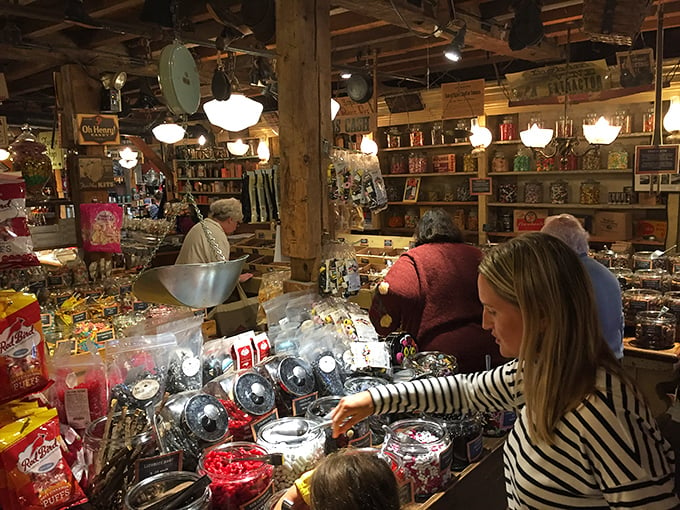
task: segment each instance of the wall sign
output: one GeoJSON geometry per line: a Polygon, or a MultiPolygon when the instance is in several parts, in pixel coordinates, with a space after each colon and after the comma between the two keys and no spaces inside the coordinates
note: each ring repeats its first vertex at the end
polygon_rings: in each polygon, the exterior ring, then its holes
{"type": "Polygon", "coordinates": [[[336,117],[333,122],[333,131],[335,135],[348,134],[346,135],[371,133],[376,131],[377,127],[377,113],[374,111],[372,102],[362,103],[356,103],[347,97],[337,97],[336,99],[340,105],[340,109],[336,117]]]}
{"type": "Polygon", "coordinates": [[[79,156],[78,161],[78,167],[81,187],[84,189],[107,189],[114,187],[113,168],[113,163],[110,158],[100,157],[79,156]]]}
{"type": "Polygon", "coordinates": [[[609,73],[605,59],[586,62],[571,62],[567,74],[567,66],[563,64],[538,68],[517,73],[506,74],[511,95],[513,101],[536,99],[545,97],[592,92],[601,92],[604,88],[604,77],[609,73]]]}
{"type": "Polygon", "coordinates": [[[469,178],[470,187],[470,195],[492,195],[492,178],[469,178]]]}
{"type": "Polygon", "coordinates": [[[114,115],[88,114],[76,114],[77,141],[79,145],[93,145],[116,144],[120,144],[120,134],[119,130],[118,117],[114,115]]]}
{"type": "Polygon", "coordinates": [[[442,119],[468,118],[483,115],[484,113],[484,101],[485,83],[483,79],[449,83],[442,84],[442,119]]]}
{"type": "Polygon", "coordinates": [[[635,174],[647,174],[678,173],[678,169],[679,145],[660,145],[658,146],[650,145],[648,146],[635,146],[635,174]]]}

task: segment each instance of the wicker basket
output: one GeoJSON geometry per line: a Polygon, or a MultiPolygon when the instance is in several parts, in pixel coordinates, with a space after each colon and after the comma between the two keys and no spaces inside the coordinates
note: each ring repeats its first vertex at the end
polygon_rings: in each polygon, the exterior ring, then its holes
{"type": "Polygon", "coordinates": [[[585,0],[583,14],[584,32],[588,34],[591,40],[620,45],[632,45],[634,39],[639,30],[644,19],[650,10],[651,0],[585,0]]]}

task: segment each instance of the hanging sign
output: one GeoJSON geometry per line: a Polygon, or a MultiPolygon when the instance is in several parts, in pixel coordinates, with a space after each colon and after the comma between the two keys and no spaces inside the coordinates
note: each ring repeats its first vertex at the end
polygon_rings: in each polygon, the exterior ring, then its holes
{"type": "Polygon", "coordinates": [[[442,94],[442,118],[446,119],[467,118],[479,116],[484,114],[484,101],[485,83],[483,79],[449,83],[442,84],[441,90],[442,94]]]}
{"type": "Polygon", "coordinates": [[[372,101],[365,103],[356,103],[348,97],[339,97],[335,100],[340,104],[340,109],[333,122],[333,130],[336,137],[343,134],[347,135],[371,133],[376,131],[377,125],[377,114],[374,110],[372,101]]]}
{"type": "Polygon", "coordinates": [[[114,115],[88,114],[76,114],[77,137],[79,145],[93,145],[116,144],[120,144],[120,134],[119,130],[118,117],[114,115]]]}
{"type": "Polygon", "coordinates": [[[678,145],[652,145],[648,146],[635,146],[635,174],[655,174],[678,173],[679,149],[678,145]]]}
{"type": "Polygon", "coordinates": [[[568,71],[566,64],[548,66],[516,73],[506,74],[512,100],[517,101],[528,100],[545,97],[594,92],[599,92],[609,87],[605,85],[604,77],[609,73],[606,61],[603,59],[594,61],[570,63],[568,71]]]}

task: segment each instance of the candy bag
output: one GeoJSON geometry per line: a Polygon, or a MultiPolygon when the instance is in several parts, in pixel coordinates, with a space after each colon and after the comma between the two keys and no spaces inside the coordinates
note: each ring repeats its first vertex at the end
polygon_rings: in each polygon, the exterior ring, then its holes
{"type": "Polygon", "coordinates": [[[33,246],[30,232],[27,224],[25,204],[25,184],[22,179],[0,176],[0,269],[18,269],[39,266],[39,262],[33,251],[33,246]]]}
{"type": "Polygon", "coordinates": [[[0,291],[0,389],[0,403],[8,401],[43,389],[48,381],[44,347],[45,345],[41,322],[40,307],[34,295],[7,290],[0,291]]]}
{"type": "Polygon", "coordinates": [[[121,231],[123,214],[121,206],[114,204],[91,203],[80,205],[81,222],[83,245],[84,250],[90,252],[106,252],[121,253],[121,231]]]}
{"type": "Polygon", "coordinates": [[[5,479],[4,490],[0,492],[0,504],[7,510],[13,509],[30,510],[50,510],[65,509],[86,502],[86,497],[76,482],[69,467],[63,459],[61,447],[62,441],[59,431],[59,425],[56,409],[41,409],[34,414],[5,426],[0,431],[0,462],[5,479]]]}

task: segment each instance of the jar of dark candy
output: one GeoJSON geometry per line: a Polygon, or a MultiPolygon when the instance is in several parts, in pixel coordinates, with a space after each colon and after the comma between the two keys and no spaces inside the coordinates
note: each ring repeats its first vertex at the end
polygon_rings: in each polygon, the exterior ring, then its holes
{"type": "Polygon", "coordinates": [[[676,333],[676,318],[674,314],[657,310],[651,310],[637,313],[635,321],[635,346],[640,348],[657,350],[670,349],[674,345],[676,333]]]}
{"type": "Polygon", "coordinates": [[[405,478],[414,484],[416,498],[421,500],[446,487],[451,479],[452,448],[450,439],[445,427],[434,421],[427,419],[408,419],[398,421],[385,428],[386,432],[382,450],[393,454],[403,463],[405,478]]]}
{"type": "Polygon", "coordinates": [[[505,183],[498,186],[498,201],[501,203],[517,203],[517,183],[505,183]]]}
{"type": "Polygon", "coordinates": [[[501,437],[507,433],[513,426],[516,420],[516,414],[514,411],[506,410],[481,413],[482,415],[483,435],[489,437],[501,437]]]}
{"type": "Polygon", "coordinates": [[[297,416],[304,415],[309,404],[317,399],[315,377],[312,367],[303,359],[295,356],[285,355],[276,355],[267,358],[261,362],[260,372],[271,381],[275,390],[277,407],[279,411],[279,416],[297,416]]]}
{"type": "Polygon", "coordinates": [[[665,293],[663,298],[664,304],[670,313],[674,314],[676,318],[676,335],[675,342],[680,341],[680,327],[678,327],[678,320],[680,320],[680,291],[670,291],[665,293]]]}
{"type": "Polygon", "coordinates": [[[198,474],[207,475],[211,478],[211,485],[213,510],[239,510],[243,508],[265,508],[274,493],[273,483],[274,466],[270,464],[256,460],[239,460],[248,457],[264,455],[269,453],[265,448],[250,442],[230,442],[204,452],[199,461],[198,474]]]}
{"type": "Polygon", "coordinates": [[[651,251],[638,251],[633,254],[633,270],[644,269],[666,269],[667,265],[667,258],[665,255],[657,256],[651,251]]]}
{"type": "Polygon", "coordinates": [[[261,425],[269,418],[276,415],[270,414],[275,406],[275,393],[271,382],[266,378],[252,369],[233,371],[214,379],[204,386],[203,391],[218,398],[225,408],[229,416],[229,429],[228,434],[238,441],[252,439],[252,433],[251,426],[261,425]]]}
{"type": "Polygon", "coordinates": [[[636,322],[636,313],[651,310],[658,310],[662,305],[662,294],[660,291],[651,289],[631,289],[623,292],[622,297],[623,308],[626,326],[635,326],[636,322]]]}
{"type": "Polygon", "coordinates": [[[199,393],[195,391],[187,391],[171,396],[156,414],[156,428],[158,432],[158,438],[164,451],[183,451],[183,468],[192,471],[196,469],[200,455],[204,449],[220,442],[226,437],[228,429],[228,418],[227,411],[216,397],[205,393],[199,393]]]}
{"type": "Polygon", "coordinates": [[[312,367],[316,379],[319,396],[336,395],[342,395],[344,390],[343,383],[345,376],[345,372],[339,361],[335,359],[334,354],[330,351],[323,351],[313,356],[312,367]]]}
{"type": "Polygon", "coordinates": [[[621,291],[624,291],[633,288],[633,273],[631,269],[627,268],[619,267],[614,268],[610,268],[610,272],[616,277],[620,285],[621,291]]]}
{"type": "Polygon", "coordinates": [[[644,289],[652,289],[664,292],[671,290],[671,278],[668,272],[663,269],[640,269],[634,272],[634,287],[644,289]]]}
{"type": "MultiPolygon", "coordinates": [[[[344,382],[345,395],[351,395],[375,387],[387,384],[387,381],[381,378],[372,376],[358,376],[349,378],[344,382]]],[[[369,416],[366,420],[369,426],[371,434],[370,439],[372,446],[382,445],[384,439],[384,431],[383,426],[388,423],[388,417],[384,415],[369,416]]],[[[401,333],[400,336],[407,336],[411,340],[410,335],[401,333]]]]}
{"type": "MultiPolygon", "coordinates": [[[[185,471],[170,471],[172,472],[161,473],[144,479],[131,487],[125,498],[125,510],[142,510],[158,502],[163,498],[177,491],[179,487],[189,483],[194,483],[201,477],[196,473],[185,471]]],[[[212,496],[210,487],[207,486],[201,490],[194,492],[188,502],[182,505],[181,510],[210,510],[212,496]]]]}
{"type": "Polygon", "coordinates": [[[269,422],[261,429],[257,439],[257,444],[264,448],[270,453],[281,453],[283,457],[283,464],[274,469],[274,490],[278,490],[292,485],[299,476],[314,467],[324,454],[325,433],[322,428],[315,427],[319,422],[299,417],[288,417],[269,422]]]}
{"type": "MultiPolygon", "coordinates": [[[[353,447],[369,447],[371,444],[371,432],[367,420],[362,420],[356,424],[338,438],[333,438],[329,427],[325,428],[326,439],[325,446],[325,450],[326,454],[342,448],[353,447]]],[[[329,414],[339,403],[342,397],[338,396],[326,396],[318,399],[310,404],[307,410],[305,417],[310,420],[320,423],[328,419],[329,414]]]]}
{"type": "Polygon", "coordinates": [[[461,470],[471,463],[477,461],[482,455],[483,451],[482,428],[482,423],[479,415],[475,414],[465,415],[453,414],[451,415],[435,415],[431,417],[437,420],[444,424],[447,430],[451,440],[453,451],[452,464],[451,469],[456,470],[461,470]]]}

